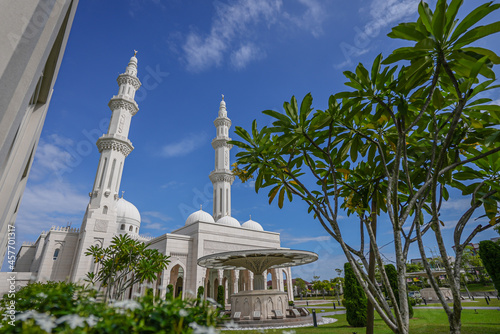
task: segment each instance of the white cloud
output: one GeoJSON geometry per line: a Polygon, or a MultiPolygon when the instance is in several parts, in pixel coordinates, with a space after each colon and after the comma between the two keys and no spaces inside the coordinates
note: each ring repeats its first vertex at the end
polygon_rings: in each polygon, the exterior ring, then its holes
{"type": "Polygon", "coordinates": [[[327,12],[323,7],[319,1],[315,0],[297,0],[306,7],[306,9],[301,16],[295,16],[285,13],[285,17],[287,18],[296,25],[300,28],[311,32],[312,35],[317,38],[323,33],[322,24],[326,19],[328,15],[326,14],[327,12]]]}
{"type": "Polygon", "coordinates": [[[195,72],[201,71],[212,66],[219,66],[224,58],[224,54],[230,47],[231,42],[238,36],[244,34],[247,30],[249,25],[262,21],[270,23],[276,19],[276,15],[279,11],[282,4],[280,0],[274,0],[270,1],[262,0],[242,0],[229,4],[217,3],[215,16],[212,21],[211,31],[208,35],[203,37],[194,32],[189,34],[182,48],[185,54],[188,70],[195,72]]]}
{"type": "Polygon", "coordinates": [[[448,210],[453,212],[454,213],[458,214],[462,214],[471,206],[471,202],[470,199],[465,198],[457,199],[450,198],[450,200],[442,202],[441,210],[448,210]]]}
{"type": "Polygon", "coordinates": [[[329,240],[333,238],[330,236],[318,236],[316,237],[286,237],[281,239],[283,239],[282,241],[286,243],[288,245],[295,245],[310,242],[328,241],[329,240]]]}
{"type": "Polygon", "coordinates": [[[322,32],[321,26],[327,17],[327,12],[318,0],[297,0],[302,6],[299,14],[284,12],[282,0],[240,0],[228,3],[216,2],[215,12],[209,32],[205,34],[193,31],[186,36],[182,47],[182,51],[189,71],[198,72],[205,70],[213,66],[221,66],[229,53],[231,65],[237,69],[244,68],[248,63],[265,57],[265,52],[261,45],[256,45],[260,41],[257,35],[260,28],[264,27],[268,29],[277,23],[287,22],[279,26],[283,28],[296,27],[309,32],[317,38],[322,32]],[[236,40],[242,44],[233,48],[236,40]]]}
{"type": "Polygon", "coordinates": [[[365,33],[370,36],[375,34],[378,35],[379,30],[409,17],[418,13],[418,7],[419,1],[415,0],[373,0],[370,6],[370,16],[374,19],[365,26],[365,33]]]}
{"type": "Polygon", "coordinates": [[[231,55],[231,62],[233,66],[237,69],[241,69],[245,67],[249,63],[254,60],[261,58],[265,56],[264,52],[259,49],[258,47],[251,43],[239,47],[241,48],[235,51],[231,55]]]}
{"type": "Polygon", "coordinates": [[[182,156],[186,155],[190,153],[198,148],[205,143],[207,136],[204,132],[200,134],[192,134],[178,142],[165,145],[161,150],[161,155],[167,158],[182,156]]]}
{"type": "Polygon", "coordinates": [[[142,213],[143,216],[147,216],[156,218],[161,220],[165,222],[168,221],[172,220],[172,218],[160,212],[154,211],[147,211],[142,213]]]}
{"type": "Polygon", "coordinates": [[[67,138],[54,134],[43,138],[40,141],[35,154],[33,166],[30,172],[30,180],[34,180],[37,181],[42,179],[51,174],[60,175],[66,170],[68,169],[72,162],[72,155],[63,147],[73,145],[73,141],[67,138]]]}
{"type": "Polygon", "coordinates": [[[25,190],[16,223],[19,238],[23,241],[34,238],[43,230],[48,230],[52,225],[61,226],[66,226],[67,223],[71,222],[73,227],[77,227],[80,223],[83,217],[89,198],[75,189],[76,187],[67,183],[55,180],[56,181],[35,185],[31,185],[25,190]]]}

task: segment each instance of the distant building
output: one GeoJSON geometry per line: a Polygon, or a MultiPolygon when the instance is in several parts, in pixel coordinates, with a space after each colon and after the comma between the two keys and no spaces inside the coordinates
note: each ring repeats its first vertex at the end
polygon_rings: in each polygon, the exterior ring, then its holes
{"type": "MultiPolygon", "coordinates": [[[[261,225],[251,219],[242,224],[231,216],[231,186],[235,178],[230,169],[230,144],[229,131],[232,121],[227,117],[226,103],[223,97],[219,107],[218,116],[215,120],[216,136],[211,143],[215,153],[215,169],[208,175],[214,187],[212,215],[200,209],[189,216],[183,227],[153,238],[140,236],[141,216],[139,210],[131,203],[119,196],[122,173],[126,158],[134,148],[128,137],[132,117],[140,110],[133,97],[141,85],[137,75],[137,59],[134,54],[124,72],[118,76],[118,94],[112,97],[108,105],[112,112],[108,133],[98,139],[97,144],[100,156],[94,183],[80,229],[65,227],[53,227],[49,232],[42,232],[35,242],[23,244],[17,256],[15,272],[19,275],[16,284],[22,285],[32,281],[67,281],[78,282],[84,279],[87,273],[96,270],[93,259],[84,253],[91,246],[108,247],[114,236],[126,234],[135,239],[149,243],[151,247],[170,257],[170,264],[153,284],[158,295],[164,294],[167,286],[172,283],[175,296],[194,296],[199,286],[205,287],[205,296],[215,298],[217,294],[217,288],[221,285],[225,287],[227,303],[231,294],[245,290],[253,290],[253,273],[247,269],[221,270],[202,268],[196,261],[203,256],[221,252],[258,249],[280,249],[280,233],[265,231],[261,225]]],[[[286,286],[292,286],[290,267],[267,270],[264,274],[272,276],[272,288],[284,292],[286,286]]],[[[135,285],[124,294],[128,297],[145,292],[140,285],[135,285]]],[[[288,289],[286,304],[293,299],[292,289],[288,289]]],[[[1,278],[0,283],[0,293],[6,290],[1,285],[8,280],[1,278]]]]}
{"type": "Polygon", "coordinates": [[[54,84],[56,80],[77,6],[79,0],[2,0],[0,4],[0,181],[0,258],[4,260],[8,247],[9,232],[15,232],[14,224],[22,197],[51,98],[54,84]]]}

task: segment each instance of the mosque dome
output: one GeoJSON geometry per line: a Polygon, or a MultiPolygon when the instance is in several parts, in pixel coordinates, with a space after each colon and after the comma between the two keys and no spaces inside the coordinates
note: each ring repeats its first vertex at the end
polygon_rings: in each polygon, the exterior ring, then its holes
{"type": "Polygon", "coordinates": [[[138,209],[134,205],[123,198],[119,198],[117,202],[116,213],[117,211],[117,222],[120,223],[131,224],[139,226],[141,222],[141,217],[138,209]]]}
{"type": "Polygon", "coordinates": [[[244,228],[250,229],[258,231],[264,231],[263,227],[257,222],[250,219],[241,225],[244,228]]]}
{"type": "Polygon", "coordinates": [[[194,223],[199,221],[204,222],[215,223],[213,216],[201,209],[200,210],[193,213],[188,217],[185,223],[185,226],[190,225],[194,223]]]}
{"type": "Polygon", "coordinates": [[[219,224],[230,226],[239,227],[241,227],[240,223],[234,218],[230,216],[225,216],[221,218],[216,222],[219,224]]]}

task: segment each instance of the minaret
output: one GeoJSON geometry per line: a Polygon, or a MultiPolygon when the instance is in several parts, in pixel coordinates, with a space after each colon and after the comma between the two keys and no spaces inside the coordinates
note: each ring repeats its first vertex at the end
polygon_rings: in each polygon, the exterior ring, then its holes
{"type": "Polygon", "coordinates": [[[99,138],[96,144],[101,155],[92,191],[89,193],[90,199],[80,230],[80,235],[73,265],[72,276],[72,281],[77,281],[83,278],[87,272],[93,269],[90,258],[84,255],[85,251],[92,245],[107,247],[113,236],[118,229],[116,225],[116,205],[119,198],[119,191],[125,159],[134,148],[128,137],[132,117],[138,112],[139,108],[134,99],[135,94],[142,84],[137,77],[137,60],[135,51],[128,64],[124,73],[118,76],[117,81],[119,87],[118,94],[112,97],[108,105],[112,113],[108,132],[99,138]]]}
{"type": "Polygon", "coordinates": [[[222,99],[217,117],[214,122],[216,129],[216,137],[212,140],[212,145],[215,151],[215,170],[210,173],[209,177],[213,185],[214,190],[213,201],[213,216],[215,221],[227,215],[231,216],[231,185],[235,178],[230,169],[230,150],[233,146],[227,143],[231,140],[228,135],[231,125],[231,121],[227,116],[226,104],[224,100],[224,95],[222,95],[222,99]]]}
{"type": "Polygon", "coordinates": [[[134,148],[128,137],[130,127],[131,119],[137,112],[139,108],[134,99],[136,91],[140,88],[141,84],[137,76],[137,59],[134,55],[130,60],[126,69],[125,73],[119,75],[117,81],[119,88],[118,95],[113,96],[108,105],[112,112],[110,123],[107,134],[98,139],[96,144],[101,154],[100,158],[99,165],[91,195],[90,208],[96,208],[101,207],[107,204],[112,205],[118,198],[121,176],[125,159],[134,148]]]}

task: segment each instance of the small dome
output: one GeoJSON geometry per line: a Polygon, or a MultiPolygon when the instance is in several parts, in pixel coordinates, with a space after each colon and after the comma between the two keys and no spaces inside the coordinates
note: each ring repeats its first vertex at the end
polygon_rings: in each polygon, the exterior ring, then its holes
{"type": "Polygon", "coordinates": [[[249,229],[260,231],[264,231],[263,227],[257,222],[250,219],[241,225],[243,227],[249,229]]]}
{"type": "Polygon", "coordinates": [[[117,211],[117,222],[138,225],[141,223],[141,217],[138,209],[134,205],[123,198],[120,198],[117,202],[116,213],[117,211]]]}
{"type": "Polygon", "coordinates": [[[200,209],[200,210],[193,213],[188,217],[185,223],[186,226],[200,221],[203,222],[215,223],[215,222],[212,216],[206,212],[200,209]]]}
{"type": "Polygon", "coordinates": [[[241,227],[240,223],[234,218],[230,216],[225,216],[221,218],[216,222],[219,224],[230,226],[239,227],[241,227]]]}

